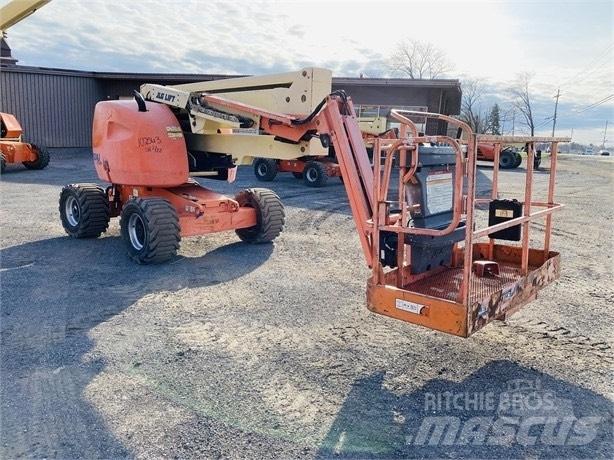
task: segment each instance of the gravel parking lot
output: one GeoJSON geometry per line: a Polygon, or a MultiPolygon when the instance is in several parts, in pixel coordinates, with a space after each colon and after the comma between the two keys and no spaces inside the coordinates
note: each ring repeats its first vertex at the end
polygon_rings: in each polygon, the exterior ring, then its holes
{"type": "MultiPolygon", "coordinates": [[[[97,181],[89,155],[82,151],[54,151],[49,169],[34,172],[11,166],[1,179],[1,438],[0,457],[72,458],[165,457],[193,458],[436,457],[541,457],[612,458],[612,335],[614,292],[612,285],[613,161],[609,158],[561,156],[557,198],[568,206],[555,218],[554,249],[562,252],[562,278],[506,323],[493,323],[468,339],[457,338],[370,313],[365,306],[367,271],[342,185],[336,178],[325,188],[311,190],[288,174],[269,184],[286,204],[287,227],[274,245],[246,246],[232,232],[184,239],[178,258],[161,266],[138,266],[127,259],[116,219],[102,239],[73,241],[63,233],[56,206],[60,188],[67,183],[97,181]],[[520,431],[507,442],[490,444],[468,430],[450,442],[421,442],[418,434],[428,416],[457,417],[463,427],[477,416],[497,418],[501,413],[488,408],[427,406],[433,395],[501,394],[520,378],[554,400],[555,417],[593,418],[593,431],[575,427],[560,443],[545,438],[543,419],[522,437],[520,431]]],[[[230,194],[255,183],[251,170],[243,167],[235,184],[212,184],[230,194]]],[[[520,197],[519,171],[504,171],[501,177],[503,190],[520,197]]],[[[482,188],[487,191],[491,168],[482,166],[482,188]]],[[[537,191],[543,194],[546,174],[537,172],[537,191]]],[[[543,224],[532,225],[535,237],[542,235],[543,224]]]]}

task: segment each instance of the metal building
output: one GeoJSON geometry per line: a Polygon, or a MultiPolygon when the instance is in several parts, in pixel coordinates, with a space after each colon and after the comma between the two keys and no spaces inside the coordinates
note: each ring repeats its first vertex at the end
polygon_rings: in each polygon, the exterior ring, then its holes
{"type": "MultiPolygon", "coordinates": [[[[129,96],[144,83],[176,84],[211,80],[230,77],[226,75],[196,74],[141,74],[90,72],[11,65],[3,65],[0,69],[0,111],[15,114],[23,126],[26,140],[48,147],[88,147],[91,143],[91,128],[94,107],[97,101],[129,96]]],[[[459,80],[426,80],[359,78],[333,78],[333,89],[344,89],[352,98],[355,104],[382,105],[425,106],[429,111],[452,115],[460,113],[461,92],[459,80]]],[[[441,132],[442,127],[435,124],[426,127],[429,133],[441,132]]]]}

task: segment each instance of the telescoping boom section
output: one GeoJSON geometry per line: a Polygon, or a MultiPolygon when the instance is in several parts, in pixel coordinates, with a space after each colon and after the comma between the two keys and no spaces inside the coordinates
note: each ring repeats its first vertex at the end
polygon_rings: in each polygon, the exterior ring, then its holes
{"type": "Polygon", "coordinates": [[[292,143],[317,138],[324,147],[334,146],[365,259],[373,274],[367,282],[367,306],[375,312],[466,338],[492,320],[505,318],[536,297],[537,292],[559,277],[560,255],[550,249],[553,213],[563,206],[554,201],[558,142],[569,142],[568,138],[522,137],[475,135],[466,124],[447,116],[425,112],[393,111],[392,117],[401,124],[399,139],[375,139],[373,165],[369,159],[350,98],[342,92],[334,92],[317,106],[310,115],[300,118],[268,111],[205,93],[192,100],[202,113],[205,108],[222,113],[256,114],[261,132],[292,143]],[[523,200],[499,198],[498,182],[501,146],[508,143],[526,143],[528,153],[523,200]],[[476,198],[476,162],[478,141],[496,145],[491,198],[476,198]],[[533,160],[536,143],[549,143],[550,161],[547,197],[545,201],[534,201],[533,196],[533,160]],[[438,120],[457,130],[457,137],[419,135],[415,118],[438,120]],[[529,247],[529,222],[539,218],[545,219],[544,241],[540,247],[529,247]],[[476,228],[477,203],[488,206],[488,227],[476,228]]]}

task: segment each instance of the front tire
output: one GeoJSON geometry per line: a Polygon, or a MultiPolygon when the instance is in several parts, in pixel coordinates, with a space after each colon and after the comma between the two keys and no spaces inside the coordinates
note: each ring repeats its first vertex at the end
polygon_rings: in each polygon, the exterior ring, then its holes
{"type": "Polygon", "coordinates": [[[285,221],[285,213],[283,205],[278,195],[269,189],[261,188],[253,188],[240,191],[234,199],[243,207],[251,207],[256,209],[257,219],[257,224],[248,228],[237,229],[236,233],[241,240],[250,243],[265,243],[273,241],[282,232],[285,221]]]}
{"type": "Polygon", "coordinates": [[[67,234],[75,238],[97,238],[107,230],[110,218],[110,211],[107,196],[103,188],[95,184],[76,184],[64,186],[60,194],[59,205],[59,209],[62,225],[67,234]]]}
{"type": "Polygon", "coordinates": [[[500,168],[505,169],[513,169],[515,164],[517,160],[515,155],[512,152],[508,151],[502,151],[501,154],[499,164],[500,162],[500,168]]]}
{"type": "Polygon", "coordinates": [[[32,147],[35,151],[37,155],[37,159],[33,161],[23,162],[24,166],[29,169],[36,170],[44,169],[48,165],[50,161],[50,155],[48,150],[39,147],[32,144],[32,147]]]}
{"type": "Polygon", "coordinates": [[[123,207],[120,220],[121,234],[127,247],[130,258],[140,264],[154,264],[166,262],[174,257],[179,249],[180,237],[180,228],[178,216],[174,207],[166,200],[159,198],[132,198],[123,207]]]}
{"type": "Polygon", "coordinates": [[[268,182],[273,180],[276,176],[278,171],[277,163],[274,159],[257,158],[254,162],[254,172],[258,180],[268,182]]]}
{"type": "Polygon", "coordinates": [[[303,174],[304,180],[306,185],[312,187],[321,187],[327,184],[328,176],[325,165],[321,162],[317,161],[309,161],[305,166],[303,174]]]}

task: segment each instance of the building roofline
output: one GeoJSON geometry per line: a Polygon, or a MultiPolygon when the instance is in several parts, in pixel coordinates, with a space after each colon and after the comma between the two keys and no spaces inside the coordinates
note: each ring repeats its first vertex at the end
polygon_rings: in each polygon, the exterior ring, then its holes
{"type": "MultiPolygon", "coordinates": [[[[131,80],[148,80],[157,81],[161,80],[173,82],[198,81],[204,81],[249,76],[247,75],[224,75],[220,74],[150,73],[104,72],[64,69],[31,66],[13,65],[2,65],[0,71],[7,72],[48,74],[104,79],[131,80]]],[[[352,85],[379,86],[429,87],[433,88],[456,89],[460,90],[460,81],[456,79],[437,79],[433,80],[421,79],[385,78],[333,77],[333,84],[339,85],[348,84],[352,85]]]]}

